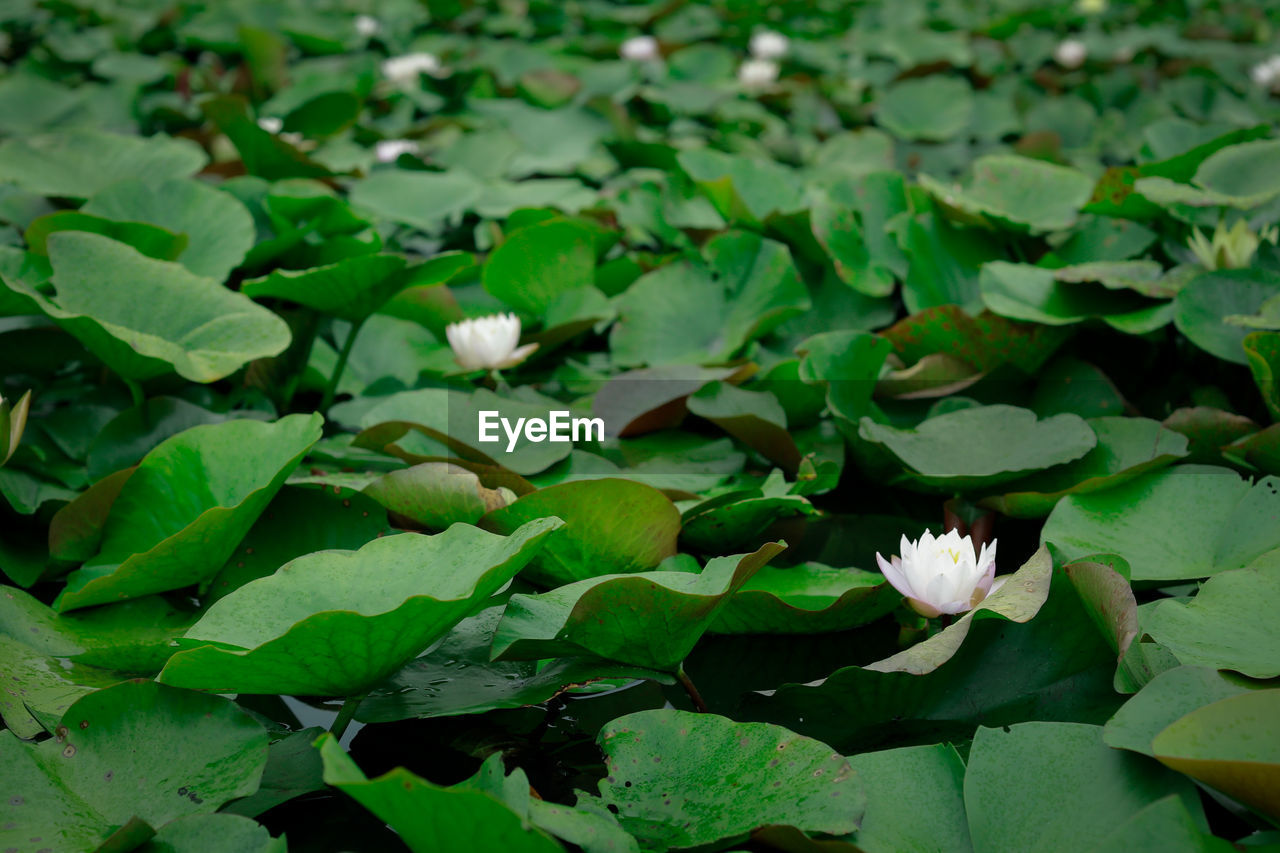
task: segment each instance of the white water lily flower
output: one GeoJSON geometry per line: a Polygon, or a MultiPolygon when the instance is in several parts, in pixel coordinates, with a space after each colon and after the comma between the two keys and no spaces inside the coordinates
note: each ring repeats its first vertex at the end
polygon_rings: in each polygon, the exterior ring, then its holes
{"type": "Polygon", "coordinates": [[[627,39],[620,45],[619,54],[623,59],[634,61],[651,61],[659,58],[659,46],[655,37],[648,35],[641,35],[627,39]]]}
{"type": "Polygon", "coordinates": [[[775,31],[763,30],[752,35],[749,44],[749,51],[754,59],[769,60],[779,59],[787,53],[789,46],[789,39],[784,35],[775,31]]]}
{"type": "Polygon", "coordinates": [[[535,343],[517,347],[521,331],[521,322],[514,314],[508,313],[477,318],[473,318],[449,325],[446,329],[446,335],[457,362],[464,370],[487,369],[501,369],[515,366],[525,360],[539,346],[535,343]]]}
{"type": "Polygon", "coordinates": [[[1250,76],[1255,85],[1268,90],[1272,89],[1280,79],[1280,55],[1276,55],[1252,67],[1250,71],[1250,76]]]}
{"type": "Polygon", "coordinates": [[[361,14],[356,17],[354,21],[354,27],[357,34],[362,37],[369,38],[379,33],[381,29],[381,25],[377,18],[365,14],[361,14]]]}
{"type": "Polygon", "coordinates": [[[980,553],[976,553],[972,539],[967,535],[962,537],[953,529],[937,539],[927,529],[917,543],[902,536],[900,544],[901,554],[887,561],[877,552],[876,557],[879,566],[889,583],[905,596],[913,609],[927,618],[966,612],[979,604],[992,591],[995,571],[996,541],[983,546],[980,553]]]}
{"type": "Polygon", "coordinates": [[[1077,7],[1081,13],[1089,15],[1095,15],[1105,12],[1108,6],[1108,0],[1078,0],[1077,7]]]}
{"type": "Polygon", "coordinates": [[[1079,68],[1084,62],[1087,57],[1087,48],[1083,41],[1076,39],[1066,39],[1057,46],[1054,52],[1054,61],[1064,68],[1069,69],[1079,68]]]}
{"type": "Polygon", "coordinates": [[[755,88],[768,86],[777,80],[779,73],[779,67],[777,63],[770,60],[756,59],[745,60],[740,66],[737,75],[739,82],[748,87],[755,88]]]}
{"type": "Polygon", "coordinates": [[[283,119],[273,116],[265,116],[258,119],[257,123],[260,128],[265,131],[272,134],[279,134],[283,127],[283,119]]]}
{"type": "Polygon", "coordinates": [[[443,69],[439,60],[433,53],[419,52],[390,58],[384,61],[381,66],[381,70],[384,77],[396,84],[411,84],[416,82],[422,73],[436,75],[443,69]]]}
{"type": "Polygon", "coordinates": [[[403,154],[416,154],[420,149],[419,143],[413,140],[396,139],[380,140],[375,144],[375,157],[379,163],[388,163],[396,161],[403,154]]]}
{"type": "Polygon", "coordinates": [[[1280,232],[1273,226],[1256,233],[1250,229],[1246,220],[1241,219],[1228,229],[1221,221],[1217,224],[1211,238],[1207,238],[1199,228],[1194,229],[1188,239],[1188,246],[1202,266],[1209,270],[1244,268],[1248,266],[1264,241],[1275,245],[1280,237],[1280,232]]]}

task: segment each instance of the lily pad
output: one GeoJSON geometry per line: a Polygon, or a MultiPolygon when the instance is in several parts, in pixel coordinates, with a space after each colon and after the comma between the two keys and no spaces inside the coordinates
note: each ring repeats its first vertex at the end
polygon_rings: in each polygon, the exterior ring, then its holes
{"type": "Polygon", "coordinates": [[[662,671],[675,671],[727,603],[730,597],[785,546],[772,542],[751,555],[712,558],[700,574],[666,571],[597,577],[579,581],[539,595],[513,595],[493,640],[494,660],[531,659],[585,654],[662,671]]]}
{"type": "Polygon", "coordinates": [[[945,850],[960,853],[971,850],[963,793],[964,761],[949,743],[862,753],[849,758],[850,765],[862,780],[867,793],[866,813],[858,830],[851,840],[863,853],[896,853],[909,850],[945,850]]]}
{"type": "Polygon", "coordinates": [[[550,661],[490,661],[490,650],[495,631],[504,612],[503,606],[490,607],[460,622],[432,651],[413,660],[376,688],[361,702],[355,719],[369,723],[483,713],[492,710],[541,704],[570,689],[583,687],[601,680],[646,678],[673,683],[668,674],[586,658],[567,658],[550,661]]]}
{"type": "Polygon", "coordinates": [[[847,630],[873,621],[896,607],[901,599],[880,574],[856,569],[839,569],[815,563],[806,563],[788,568],[764,567],[735,593],[712,625],[711,632],[721,634],[771,634],[816,633],[847,630]]]}
{"type": "Polygon", "coordinates": [[[1080,459],[1095,447],[1098,438],[1081,417],[1066,413],[1039,419],[1029,410],[1007,405],[973,407],[930,417],[913,430],[877,423],[869,417],[861,418],[859,434],[862,439],[881,445],[906,467],[908,478],[930,486],[960,489],[990,486],[1015,479],[1025,474],[1080,459]]]}
{"type": "Polygon", "coordinates": [[[974,108],[973,90],[966,80],[952,76],[931,76],[900,81],[886,89],[879,102],[876,113],[876,121],[899,138],[911,140],[945,141],[958,135],[969,124],[974,108]]]}
{"type": "Polygon", "coordinates": [[[427,462],[385,474],[364,487],[363,492],[391,512],[431,529],[442,530],[457,522],[475,524],[487,511],[501,509],[506,503],[506,498],[497,490],[485,488],[476,474],[460,466],[438,462],[427,462]]]}
{"type": "Polygon", "coordinates": [[[550,587],[594,577],[650,571],[675,553],[681,523],[679,512],[669,499],[650,485],[622,479],[605,478],[557,484],[523,496],[508,505],[491,511],[478,521],[480,528],[506,535],[532,519],[552,516],[561,518],[566,525],[549,536],[541,552],[535,557],[524,574],[532,581],[550,587]]]}
{"type": "Polygon", "coordinates": [[[1280,273],[1262,269],[1226,270],[1206,273],[1192,280],[1178,294],[1175,300],[1176,311],[1174,319],[1179,330],[1197,346],[1225,361],[1243,365],[1250,364],[1243,345],[1245,339],[1253,330],[1247,326],[1230,323],[1232,316],[1256,314],[1265,302],[1280,295],[1280,273]]]}
{"type": "Polygon", "coordinates": [[[921,176],[921,184],[944,204],[994,221],[1038,232],[1063,230],[1074,224],[1082,207],[1092,194],[1095,181],[1080,171],[1034,159],[1007,155],[991,155],[977,159],[972,166],[972,181],[966,186],[954,189],[926,176],[921,176]]]}
{"type": "Polygon", "coordinates": [[[1256,678],[1273,678],[1280,675],[1280,638],[1276,634],[1272,617],[1280,605],[1280,560],[1272,559],[1268,564],[1218,573],[1204,584],[1195,598],[1185,603],[1173,600],[1159,601],[1141,615],[1143,628],[1157,642],[1168,647],[1183,664],[1229,669],[1256,678]]]}
{"type": "Polygon", "coordinates": [[[324,778],[327,783],[345,792],[392,827],[412,850],[503,850],[512,853],[558,853],[564,849],[544,832],[526,824],[520,816],[496,797],[464,784],[449,788],[437,786],[400,767],[374,779],[368,779],[331,735],[324,735],[315,742],[324,762],[324,778]]]}
{"type": "Polygon", "coordinates": [[[333,264],[302,270],[277,270],[265,277],[244,282],[240,291],[250,297],[274,297],[288,300],[353,323],[363,322],[397,292],[411,283],[406,273],[406,261],[403,257],[387,254],[369,254],[348,258],[333,264]]]}
{"type": "Polygon", "coordinates": [[[718,842],[743,842],[757,829],[786,825],[811,834],[844,835],[856,829],[867,804],[861,780],[845,758],[824,744],[770,724],[740,723],[718,716],[665,709],[638,712],[614,720],[601,730],[598,741],[606,756],[606,776],[599,786],[601,800],[616,812],[623,827],[638,837],[646,850],[695,849],[718,842]],[[731,765],[725,762],[726,755],[735,756],[731,765]]]}
{"type": "Polygon", "coordinates": [[[145,681],[132,681],[92,693],[76,702],[62,718],[55,737],[29,746],[7,732],[0,732],[0,760],[4,778],[16,784],[15,793],[0,805],[0,844],[25,850],[30,843],[42,843],[54,849],[94,850],[121,827],[136,821],[155,827],[182,816],[212,813],[229,800],[255,792],[266,764],[267,732],[246,713],[228,700],[145,681]]]}
{"type": "Polygon", "coordinates": [[[304,454],[320,438],[321,416],[291,415],[274,424],[243,420],[195,427],[166,440],[149,453],[122,488],[105,522],[101,552],[72,574],[54,605],[62,611],[180,588],[204,580],[222,565],[304,454]]]}
{"type": "Polygon", "coordinates": [[[377,539],[356,551],[321,551],[296,559],[269,577],[250,582],[214,604],[179,643],[185,648],[171,658],[158,678],[165,683],[223,692],[341,696],[360,695],[422,652],[520,571],[537,550],[543,538],[561,524],[558,519],[543,519],[527,524],[505,539],[463,524],[433,536],[408,533],[377,539]]]}
{"type": "Polygon", "coordinates": [[[1042,517],[1048,515],[1059,500],[1068,495],[1102,491],[1125,483],[1144,474],[1167,466],[1188,455],[1188,442],[1185,436],[1164,427],[1158,422],[1141,418],[1103,417],[1090,419],[1088,423],[1097,436],[1097,445],[1083,457],[1052,470],[1004,485],[1005,494],[982,499],[981,504],[1014,517],[1042,517]]]}
{"type": "Polygon", "coordinates": [[[571,291],[593,285],[596,256],[592,232],[585,227],[569,220],[558,219],[517,229],[491,255],[484,266],[483,281],[486,291],[519,311],[541,317],[558,298],[571,291]]]}
{"type": "Polygon", "coordinates": [[[1157,759],[1167,766],[1218,789],[1273,819],[1280,818],[1280,689],[1251,691],[1217,701],[1178,719],[1154,737],[1151,748],[1157,759]]]}
{"type": "Polygon", "coordinates": [[[208,160],[197,144],[189,140],[158,135],[147,138],[83,129],[66,132],[9,139],[0,144],[0,181],[9,182],[42,195],[87,199],[110,184],[135,178],[158,180],[187,177],[199,171],[208,160]]]}
{"type": "Polygon", "coordinates": [[[254,359],[279,354],[289,345],[290,332],[282,319],[211,279],[196,276],[180,264],[150,259],[130,247],[100,235],[83,232],[60,232],[50,235],[48,242],[57,295],[49,297],[19,279],[4,279],[10,291],[29,297],[41,310],[121,376],[138,382],[173,371],[195,382],[210,382],[223,378],[254,359]],[[119,288],[128,287],[127,298],[119,288]]]}
{"type": "Polygon", "coordinates": [[[1184,777],[1162,768],[1145,758],[1111,749],[1103,741],[1101,726],[1059,722],[1026,722],[1002,729],[979,727],[971,748],[964,786],[969,826],[975,850],[1020,852],[1032,850],[1091,849],[1147,806],[1172,794],[1179,797],[1202,829],[1208,829],[1194,786],[1184,777]]]}
{"type": "Polygon", "coordinates": [[[1280,501],[1280,481],[1270,477],[1253,486],[1231,470],[1215,466],[1183,465],[1166,470],[1154,472],[1105,491],[1066,496],[1056,506],[1041,531],[1041,542],[1051,542],[1068,560],[1096,553],[1119,553],[1131,567],[1133,581],[1169,581],[1208,577],[1227,570],[1247,567],[1258,557],[1280,547],[1280,533],[1274,525],[1251,521],[1273,518],[1280,501]]]}

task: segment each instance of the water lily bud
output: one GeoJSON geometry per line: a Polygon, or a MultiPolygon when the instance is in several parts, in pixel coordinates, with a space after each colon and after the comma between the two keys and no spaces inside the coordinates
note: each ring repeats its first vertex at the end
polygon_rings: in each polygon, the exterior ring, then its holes
{"type": "Polygon", "coordinates": [[[641,35],[627,39],[620,45],[619,53],[622,58],[633,61],[651,61],[659,58],[659,46],[655,37],[648,35],[641,35]]]}
{"type": "Polygon", "coordinates": [[[779,59],[787,53],[789,46],[789,41],[786,36],[774,31],[764,30],[752,35],[749,44],[749,51],[754,59],[767,60],[774,60],[779,59]]]}
{"type": "Polygon", "coordinates": [[[1266,90],[1272,90],[1280,79],[1280,55],[1272,57],[1252,67],[1250,71],[1250,76],[1255,85],[1266,90]]]}
{"type": "Polygon", "coordinates": [[[272,134],[279,134],[283,127],[283,119],[273,116],[265,116],[259,118],[257,121],[258,126],[263,130],[272,134]]]}
{"type": "Polygon", "coordinates": [[[390,58],[382,62],[381,69],[383,76],[397,85],[403,85],[416,83],[420,74],[426,73],[434,76],[441,72],[442,66],[439,60],[434,54],[419,52],[390,58]]]}
{"type": "Polygon", "coordinates": [[[0,466],[7,462],[16,450],[19,444],[24,431],[29,410],[31,394],[28,390],[13,406],[0,395],[0,466]]]}
{"type": "Polygon", "coordinates": [[[737,75],[739,82],[750,88],[766,87],[777,80],[779,73],[779,67],[777,63],[769,60],[757,59],[750,59],[745,61],[740,65],[737,75]]]}
{"type": "Polygon", "coordinates": [[[966,612],[981,603],[993,589],[995,571],[996,541],[983,546],[980,553],[976,553],[972,539],[968,535],[961,537],[954,529],[936,539],[927,529],[917,543],[902,536],[900,544],[901,554],[887,561],[877,552],[876,557],[879,566],[889,583],[905,596],[911,607],[926,618],[966,612]]]}
{"type": "Polygon", "coordinates": [[[508,313],[469,319],[449,325],[446,329],[446,336],[454,354],[455,360],[464,370],[489,369],[501,369],[515,366],[525,360],[538,347],[536,343],[518,347],[521,330],[521,321],[514,314],[508,313]]]}
{"type": "Polygon", "coordinates": [[[419,143],[413,140],[395,139],[379,140],[375,145],[375,155],[378,162],[383,163],[390,163],[395,161],[403,154],[416,154],[420,149],[419,143]]]}
{"type": "Polygon", "coordinates": [[[356,17],[354,21],[354,28],[358,35],[364,38],[369,38],[379,33],[381,29],[380,21],[372,16],[363,14],[356,17]]]}
{"type": "Polygon", "coordinates": [[[1054,60],[1062,67],[1068,69],[1079,68],[1084,62],[1087,57],[1087,48],[1083,41],[1076,39],[1066,39],[1059,44],[1054,52],[1054,60]]]}

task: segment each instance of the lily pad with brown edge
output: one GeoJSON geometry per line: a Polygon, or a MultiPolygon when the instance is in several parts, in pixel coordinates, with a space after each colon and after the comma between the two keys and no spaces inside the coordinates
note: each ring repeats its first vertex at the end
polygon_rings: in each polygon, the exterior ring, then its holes
{"type": "Polygon", "coordinates": [[[441,462],[424,462],[404,469],[388,472],[363,488],[363,493],[400,518],[433,530],[442,530],[456,522],[474,524],[486,513],[506,505],[508,499],[498,490],[486,488],[475,473],[460,466],[441,462]]]}

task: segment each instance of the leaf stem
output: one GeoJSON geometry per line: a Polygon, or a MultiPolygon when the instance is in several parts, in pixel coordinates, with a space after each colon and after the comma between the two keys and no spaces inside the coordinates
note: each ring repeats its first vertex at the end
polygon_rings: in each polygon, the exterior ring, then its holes
{"type": "Polygon", "coordinates": [[[681,664],[676,671],[676,676],[679,682],[686,692],[697,710],[702,713],[707,713],[708,709],[698,690],[684,669],[683,664],[681,664]]]}
{"type": "Polygon", "coordinates": [[[346,697],[336,717],[331,726],[330,731],[334,738],[340,740],[354,716],[357,709],[367,694],[360,694],[346,697]]]}
{"type": "Polygon", "coordinates": [[[356,338],[363,324],[363,321],[353,323],[340,352],[332,374],[325,390],[320,407],[320,411],[326,414],[332,404],[337,392],[338,385],[347,363],[356,338]]]}
{"type": "Polygon", "coordinates": [[[131,379],[123,379],[130,392],[134,406],[138,408],[142,424],[144,428],[150,428],[150,421],[145,394],[140,383],[131,379]]]}

